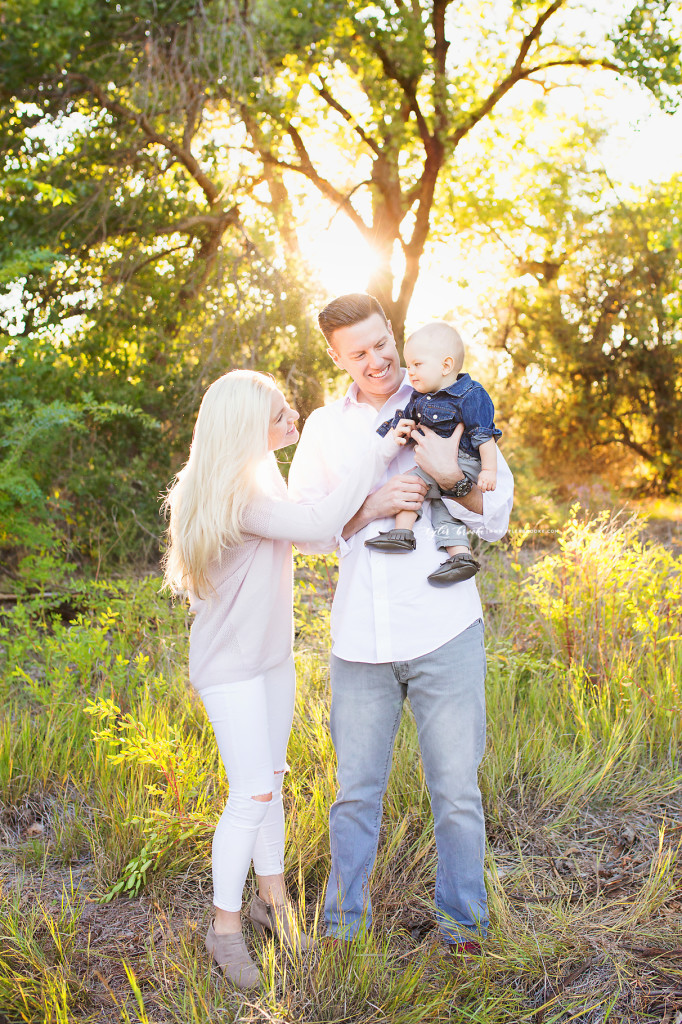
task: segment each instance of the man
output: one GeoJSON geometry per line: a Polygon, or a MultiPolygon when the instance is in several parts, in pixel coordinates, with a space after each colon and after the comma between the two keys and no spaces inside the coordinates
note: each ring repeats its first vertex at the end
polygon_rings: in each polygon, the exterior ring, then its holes
{"type": "MultiPolygon", "coordinates": [[[[484,748],[485,734],[483,622],[479,595],[473,578],[439,590],[426,581],[441,562],[426,509],[415,525],[416,550],[397,558],[366,547],[363,541],[400,511],[420,508],[427,484],[409,471],[415,463],[437,480],[454,515],[489,540],[499,539],[507,530],[513,491],[512,476],[499,450],[497,490],[483,493],[465,478],[456,461],[460,427],[452,438],[441,438],[426,428],[390,463],[385,483],[369,496],[338,538],[331,538],[326,550],[340,549],[339,580],[332,608],[331,730],[338,761],[339,792],[330,813],[331,871],[324,903],[328,934],[347,939],[372,920],[369,881],[376,855],[384,796],[405,695],[409,697],[416,722],[423,765],[431,799],[438,856],[435,898],[439,928],[448,945],[468,948],[473,932],[485,937],[488,919],[483,870],[485,831],[477,773],[484,748]]],[[[392,329],[377,299],[365,294],[341,295],[318,315],[332,361],[353,379],[345,397],[310,414],[290,469],[289,490],[296,501],[315,502],[329,493],[352,468],[379,425],[405,406],[412,389],[401,367],[392,329]]]]}

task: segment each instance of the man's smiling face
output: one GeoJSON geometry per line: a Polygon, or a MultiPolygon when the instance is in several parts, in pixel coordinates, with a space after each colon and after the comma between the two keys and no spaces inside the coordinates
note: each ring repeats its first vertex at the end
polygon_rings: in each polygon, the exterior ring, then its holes
{"type": "Polygon", "coordinates": [[[379,410],[385,402],[400,386],[402,379],[399,357],[390,323],[386,323],[379,313],[373,313],[370,317],[355,324],[334,330],[328,353],[336,365],[349,374],[358,387],[361,398],[379,410]]]}

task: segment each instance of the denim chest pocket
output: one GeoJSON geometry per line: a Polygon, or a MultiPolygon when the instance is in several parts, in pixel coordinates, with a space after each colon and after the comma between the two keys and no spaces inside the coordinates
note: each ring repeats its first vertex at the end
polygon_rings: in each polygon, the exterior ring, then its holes
{"type": "Polygon", "coordinates": [[[459,422],[462,417],[457,403],[453,402],[446,403],[446,402],[436,400],[423,407],[421,414],[422,421],[431,422],[455,421],[459,422]]]}

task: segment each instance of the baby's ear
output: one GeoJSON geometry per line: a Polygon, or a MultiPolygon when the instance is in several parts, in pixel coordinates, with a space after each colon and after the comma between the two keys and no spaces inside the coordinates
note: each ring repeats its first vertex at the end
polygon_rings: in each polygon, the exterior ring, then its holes
{"type": "Polygon", "coordinates": [[[443,376],[450,374],[454,370],[455,363],[454,357],[450,356],[446,356],[443,360],[443,376]]]}

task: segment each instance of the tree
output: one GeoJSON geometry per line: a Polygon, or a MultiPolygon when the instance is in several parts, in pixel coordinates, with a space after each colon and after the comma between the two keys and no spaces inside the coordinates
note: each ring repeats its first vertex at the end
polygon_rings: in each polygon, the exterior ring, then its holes
{"type": "Polygon", "coordinates": [[[519,260],[516,270],[524,275],[501,310],[497,341],[511,359],[510,386],[503,402],[524,442],[540,451],[548,475],[572,474],[574,480],[583,471],[604,470],[615,453],[629,453],[640,467],[645,488],[652,493],[678,493],[681,481],[682,451],[682,233],[679,211],[682,198],[682,180],[678,177],[635,202],[621,202],[591,214],[578,210],[572,224],[580,229],[564,236],[563,252],[555,246],[551,259],[519,260]]]}
{"type": "MultiPolygon", "coordinates": [[[[58,551],[78,561],[104,565],[157,554],[158,496],[186,454],[196,409],[207,381],[234,365],[276,371],[304,412],[320,402],[327,376],[323,344],[309,324],[310,291],[275,252],[273,227],[264,216],[243,220],[239,206],[254,188],[254,177],[206,135],[207,101],[202,80],[211,80],[225,53],[208,69],[189,3],[105,3],[86,1],[6,3],[0,23],[0,364],[0,545],[4,563],[13,567],[28,550],[58,551]]],[[[201,22],[216,54],[219,39],[201,22]]]]}
{"type": "Polygon", "coordinates": [[[16,300],[7,304],[6,329],[14,338],[49,334],[53,345],[67,340],[71,355],[77,349],[96,377],[103,369],[120,382],[145,381],[146,401],[160,410],[154,391],[198,391],[214,371],[231,363],[281,371],[306,411],[321,400],[323,383],[306,371],[316,368],[324,348],[307,326],[311,290],[293,262],[276,253],[273,218],[250,198],[260,179],[212,135],[212,118],[225,122],[224,102],[210,83],[239,78],[243,36],[231,3],[192,4],[184,0],[125,2],[82,0],[11,2],[0,24],[0,155],[5,163],[0,181],[0,217],[4,228],[0,254],[0,280],[16,300]]]}
{"type": "Polygon", "coordinates": [[[199,395],[208,378],[231,364],[271,370],[283,376],[303,412],[320,402],[329,369],[309,313],[316,297],[298,262],[297,182],[317,191],[353,221],[383,259],[370,287],[387,307],[399,340],[427,241],[451,194],[467,183],[465,148],[525,81],[546,89],[594,69],[636,78],[665,104],[674,103],[680,86],[679,48],[668,0],[638,2],[623,22],[592,34],[586,7],[559,0],[489,0],[470,9],[446,0],[383,0],[379,2],[220,0],[6,0],[0,20],[0,329],[6,334],[0,358],[0,420],[14,425],[8,464],[19,482],[8,503],[36,483],[45,505],[53,488],[67,494],[77,521],[110,523],[113,544],[127,507],[153,536],[155,496],[184,449],[199,395]],[[48,439],[38,452],[20,448],[22,436],[48,439]],[[331,162],[320,140],[334,145],[331,162]],[[49,432],[63,431],[56,448],[49,432]]]}
{"type": "Polygon", "coordinates": [[[133,276],[157,260],[171,260],[181,276],[175,312],[165,313],[170,328],[182,318],[184,306],[203,291],[229,231],[238,240],[257,188],[264,186],[270,198],[257,200],[270,209],[289,257],[296,258],[297,238],[290,180],[298,175],[347,215],[381,256],[380,268],[368,285],[388,310],[400,339],[434,216],[437,185],[446,175],[455,183],[466,175],[458,163],[462,145],[524,81],[544,87],[594,68],[636,78],[665,105],[674,103],[680,89],[680,48],[670,0],[641,0],[625,19],[593,34],[589,7],[562,0],[491,0],[469,7],[444,0],[382,0],[374,4],[320,0],[103,0],[8,0],[0,32],[0,97],[6,105],[4,150],[19,159],[36,124],[59,122],[65,113],[79,113],[84,120],[83,174],[72,163],[65,184],[75,191],[78,216],[44,218],[45,230],[64,224],[91,230],[90,238],[142,237],[146,247],[140,258],[127,258],[122,273],[133,276]],[[322,128],[330,129],[338,169],[315,144],[322,128]]]}
{"type": "Polygon", "coordinates": [[[636,79],[666,106],[675,103],[681,85],[679,29],[673,22],[674,6],[666,0],[645,0],[634,5],[626,19],[602,33],[590,31],[590,7],[554,0],[456,5],[447,0],[380,0],[375,4],[295,1],[244,4],[242,20],[268,60],[250,90],[230,89],[229,96],[250,132],[251,148],[267,168],[301,176],[347,216],[381,256],[380,267],[368,286],[388,311],[400,338],[435,212],[434,202],[438,183],[447,175],[452,189],[466,174],[457,161],[463,142],[500,107],[507,96],[525,81],[545,88],[595,68],[636,79]],[[341,169],[325,168],[324,155],[314,151],[315,134],[326,121],[334,129],[336,153],[345,155],[341,169]],[[396,255],[401,256],[404,268],[396,273],[396,255]]]}

